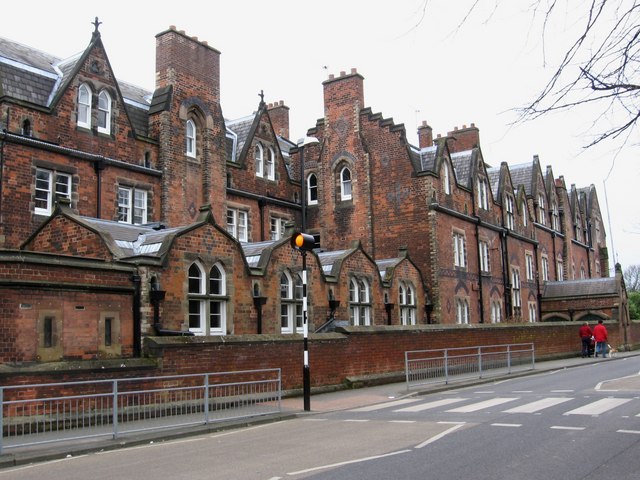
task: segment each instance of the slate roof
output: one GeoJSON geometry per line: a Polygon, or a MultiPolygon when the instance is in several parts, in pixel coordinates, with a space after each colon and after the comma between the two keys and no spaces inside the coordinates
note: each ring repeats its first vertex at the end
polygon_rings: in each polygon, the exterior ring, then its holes
{"type": "MultiPolygon", "coordinates": [[[[11,40],[0,37],[0,95],[31,103],[43,107],[50,107],[54,97],[60,87],[73,71],[82,53],[63,59],[11,40]]],[[[123,97],[126,109],[137,133],[146,136],[148,132],[148,112],[152,93],[140,87],[118,80],[118,85],[123,97]]]]}
{"type": "Polygon", "coordinates": [[[228,158],[232,161],[237,162],[240,154],[243,150],[245,144],[249,136],[255,118],[256,112],[252,114],[235,120],[229,120],[225,119],[226,128],[230,130],[236,135],[236,145],[235,152],[236,158],[233,158],[232,149],[233,145],[229,143],[230,139],[227,142],[227,148],[228,158]]]}
{"type": "Polygon", "coordinates": [[[247,261],[248,265],[253,268],[258,266],[259,262],[264,251],[269,247],[278,242],[276,241],[262,241],[264,242],[244,243],[241,244],[243,252],[247,261]]]}
{"type": "Polygon", "coordinates": [[[402,258],[391,258],[387,259],[376,260],[376,264],[383,280],[388,280],[385,278],[387,270],[394,267],[404,259],[402,258]]]}
{"type": "Polygon", "coordinates": [[[451,154],[451,159],[454,169],[454,171],[458,184],[470,189],[472,185],[471,180],[471,173],[473,150],[468,150],[451,154]]]}
{"type": "Polygon", "coordinates": [[[521,185],[523,185],[527,196],[531,196],[533,194],[532,190],[533,172],[533,162],[523,163],[525,164],[510,165],[509,168],[512,180],[514,187],[521,185]]]}
{"type": "Polygon", "coordinates": [[[337,271],[334,272],[334,266],[347,256],[346,255],[353,250],[336,250],[332,251],[319,252],[317,255],[319,259],[322,266],[323,272],[327,275],[333,275],[337,274],[337,271]]]}
{"type": "Polygon", "coordinates": [[[494,199],[499,203],[501,203],[501,199],[499,195],[501,167],[493,167],[487,169],[487,173],[490,186],[494,199]]]}
{"type": "Polygon", "coordinates": [[[554,282],[545,282],[542,294],[542,299],[549,299],[571,297],[591,297],[600,296],[617,295],[618,289],[617,281],[616,277],[607,277],[605,278],[599,278],[578,280],[554,282]]]}

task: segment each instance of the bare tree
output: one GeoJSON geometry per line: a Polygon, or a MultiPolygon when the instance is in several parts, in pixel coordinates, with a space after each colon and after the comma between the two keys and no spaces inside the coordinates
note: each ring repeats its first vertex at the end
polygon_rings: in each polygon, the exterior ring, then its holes
{"type": "Polygon", "coordinates": [[[640,265],[632,265],[624,270],[623,275],[625,283],[626,288],[628,292],[640,292],[640,265]]]}
{"type": "MultiPolygon", "coordinates": [[[[532,28],[539,31],[545,53],[547,44],[554,41],[549,29],[551,24],[560,20],[575,29],[577,33],[564,52],[548,82],[534,99],[517,110],[519,114],[518,121],[533,120],[548,113],[572,109],[587,105],[596,105],[598,112],[592,126],[594,136],[584,147],[590,147],[608,139],[620,140],[620,146],[626,144],[640,117],[640,1],[633,0],[528,0],[528,8],[532,16],[532,28]]],[[[471,0],[470,6],[464,12],[458,28],[469,22],[473,14],[481,10],[491,17],[505,0],[471,0]]],[[[424,0],[422,16],[427,9],[430,1],[424,0]]]]}

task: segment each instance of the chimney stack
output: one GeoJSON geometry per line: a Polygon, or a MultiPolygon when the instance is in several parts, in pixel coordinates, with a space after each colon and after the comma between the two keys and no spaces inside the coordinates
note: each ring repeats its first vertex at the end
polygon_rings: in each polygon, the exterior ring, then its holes
{"type": "Polygon", "coordinates": [[[289,107],[285,105],[282,100],[273,104],[269,103],[267,108],[272,125],[276,134],[284,138],[289,139],[289,107]]]}
{"type": "Polygon", "coordinates": [[[448,132],[447,136],[449,137],[447,143],[451,153],[453,153],[470,150],[476,147],[479,147],[479,129],[472,122],[469,127],[463,125],[461,129],[455,127],[453,131],[448,132]]]}
{"type": "Polygon", "coordinates": [[[423,121],[421,126],[418,127],[419,146],[421,149],[433,146],[433,132],[432,127],[428,125],[427,121],[423,121]]]}

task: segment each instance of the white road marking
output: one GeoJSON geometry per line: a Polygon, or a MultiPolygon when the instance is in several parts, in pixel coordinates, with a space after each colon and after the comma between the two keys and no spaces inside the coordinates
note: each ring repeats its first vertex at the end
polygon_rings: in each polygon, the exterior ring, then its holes
{"type": "Polygon", "coordinates": [[[580,431],[585,430],[586,427],[579,427],[561,426],[552,426],[551,429],[560,430],[565,430],[580,431]]]}
{"type": "Polygon", "coordinates": [[[367,406],[349,410],[349,411],[354,412],[369,412],[391,407],[412,403],[419,401],[419,399],[413,398],[409,398],[405,399],[402,399],[390,402],[388,402],[367,406]]]}
{"type": "Polygon", "coordinates": [[[539,411],[565,402],[571,400],[571,398],[546,398],[508,409],[503,412],[506,413],[534,413],[539,411]]]}
{"type": "Polygon", "coordinates": [[[632,430],[617,430],[617,433],[622,433],[635,434],[640,435],[640,431],[632,430]]]}
{"type": "Polygon", "coordinates": [[[598,415],[631,401],[631,399],[619,398],[606,398],[588,404],[573,410],[564,413],[564,415],[598,415]]]}
{"type": "Polygon", "coordinates": [[[405,453],[411,452],[411,450],[407,449],[406,450],[402,450],[385,454],[367,457],[360,458],[337,463],[324,465],[302,470],[287,473],[287,475],[292,476],[298,475],[315,471],[338,467],[341,466],[373,460],[388,457],[405,453]]]}
{"type": "Polygon", "coordinates": [[[449,410],[446,412],[455,413],[468,413],[477,411],[495,406],[512,401],[519,399],[517,398],[494,398],[488,400],[464,406],[449,410]]]}
{"type": "Polygon", "coordinates": [[[506,427],[517,428],[522,426],[522,424],[517,424],[499,423],[492,423],[491,426],[502,427],[506,427]]]}
{"type": "Polygon", "coordinates": [[[464,424],[457,424],[448,429],[441,433],[436,435],[416,446],[413,448],[419,449],[424,447],[432,443],[455,431],[464,426],[464,424]]]}
{"type": "Polygon", "coordinates": [[[423,403],[416,405],[396,410],[393,412],[411,413],[423,411],[429,409],[435,408],[466,400],[466,398],[461,398],[450,398],[423,403]]]}

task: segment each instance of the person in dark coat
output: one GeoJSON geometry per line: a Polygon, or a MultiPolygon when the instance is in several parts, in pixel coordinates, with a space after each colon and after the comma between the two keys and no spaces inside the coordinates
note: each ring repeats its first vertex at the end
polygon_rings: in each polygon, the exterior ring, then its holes
{"type": "Polygon", "coordinates": [[[581,339],[582,345],[582,358],[590,357],[590,349],[592,338],[593,332],[586,321],[579,329],[579,335],[581,339]]]}

